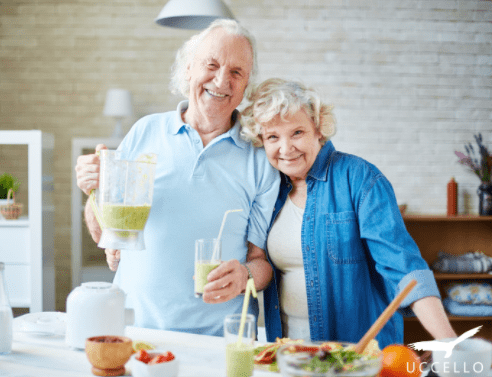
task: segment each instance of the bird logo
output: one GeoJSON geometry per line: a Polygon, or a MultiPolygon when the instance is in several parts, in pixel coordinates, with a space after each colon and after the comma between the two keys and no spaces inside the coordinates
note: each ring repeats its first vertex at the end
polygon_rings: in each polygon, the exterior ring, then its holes
{"type": "Polygon", "coordinates": [[[449,358],[455,346],[460,343],[466,339],[471,337],[477,333],[481,329],[482,325],[475,328],[467,331],[454,340],[447,342],[435,340],[433,341],[425,341],[408,344],[409,347],[415,350],[428,351],[446,351],[444,358],[449,358]]]}

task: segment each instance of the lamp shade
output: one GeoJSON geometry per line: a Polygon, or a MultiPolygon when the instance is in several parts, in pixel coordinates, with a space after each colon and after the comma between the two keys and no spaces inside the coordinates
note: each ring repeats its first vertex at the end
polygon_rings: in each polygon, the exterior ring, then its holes
{"type": "Polygon", "coordinates": [[[221,0],[169,0],[159,14],[155,21],[158,25],[187,29],[203,29],[209,26],[211,22],[218,18],[224,18],[235,19],[232,13],[228,8],[221,0]]]}
{"type": "Polygon", "coordinates": [[[109,89],[106,94],[106,99],[103,114],[107,116],[116,117],[124,117],[133,115],[132,95],[130,91],[122,89],[109,89]]]}

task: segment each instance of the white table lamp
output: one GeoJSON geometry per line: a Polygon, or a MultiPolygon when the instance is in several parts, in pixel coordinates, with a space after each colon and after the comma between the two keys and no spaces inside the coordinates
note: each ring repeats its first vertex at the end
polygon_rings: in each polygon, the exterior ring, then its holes
{"type": "Polygon", "coordinates": [[[122,119],[126,117],[133,115],[132,95],[130,91],[122,89],[109,89],[106,94],[106,99],[104,108],[103,113],[104,115],[116,118],[117,122],[114,129],[113,133],[111,136],[115,138],[123,138],[122,119]]]}
{"type": "Polygon", "coordinates": [[[193,29],[197,30],[206,28],[213,21],[218,18],[224,18],[235,19],[232,13],[228,8],[221,0],[169,0],[159,14],[155,21],[158,25],[186,29],[193,29]]]}

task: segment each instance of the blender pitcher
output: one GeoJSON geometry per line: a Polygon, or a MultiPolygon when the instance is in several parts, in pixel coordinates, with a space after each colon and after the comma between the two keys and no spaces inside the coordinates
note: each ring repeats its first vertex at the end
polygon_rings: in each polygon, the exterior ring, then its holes
{"type": "Polygon", "coordinates": [[[99,154],[100,160],[100,175],[99,188],[91,193],[91,206],[102,229],[102,235],[97,247],[104,248],[141,250],[145,249],[143,230],[149,215],[152,201],[157,155],[152,153],[140,155],[136,161],[132,161],[121,159],[121,151],[113,150],[100,150],[99,154]]]}

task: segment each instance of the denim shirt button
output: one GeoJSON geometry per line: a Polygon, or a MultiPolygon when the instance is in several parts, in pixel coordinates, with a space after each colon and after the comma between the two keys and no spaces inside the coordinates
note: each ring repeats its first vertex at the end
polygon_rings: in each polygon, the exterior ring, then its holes
{"type": "Polygon", "coordinates": [[[314,321],[317,322],[317,316],[314,316],[314,321]]]}
{"type": "Polygon", "coordinates": [[[311,281],[311,285],[313,288],[314,284],[314,281],[312,279],[311,281]]]}
{"type": "Polygon", "coordinates": [[[278,309],[278,307],[279,306],[275,305],[275,309],[278,309]]]}
{"type": "Polygon", "coordinates": [[[309,246],[306,246],[306,250],[309,251],[310,250],[309,246]]]}
{"type": "Polygon", "coordinates": [[[310,216],[308,216],[307,219],[308,222],[310,220],[310,216]]]}

